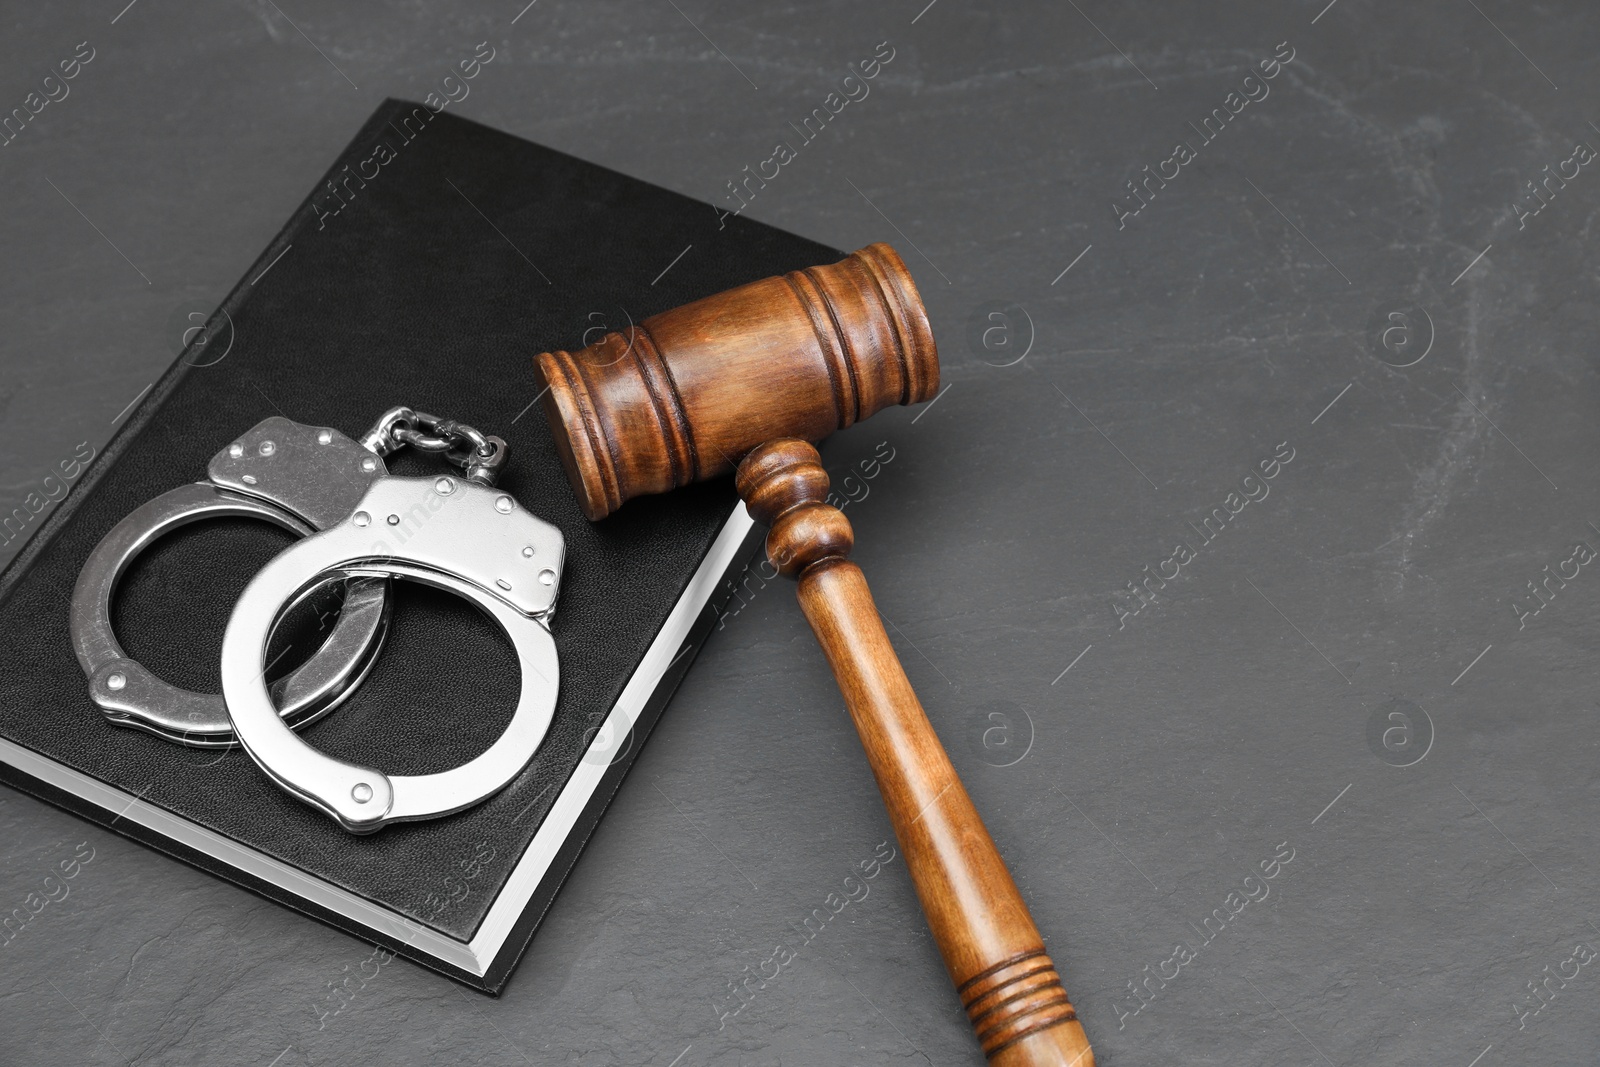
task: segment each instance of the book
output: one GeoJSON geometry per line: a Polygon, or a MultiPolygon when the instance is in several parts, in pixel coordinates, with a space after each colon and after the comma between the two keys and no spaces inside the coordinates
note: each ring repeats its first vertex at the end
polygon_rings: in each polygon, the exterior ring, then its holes
{"type": "MultiPolygon", "coordinates": [[[[0,576],[0,777],[10,785],[489,993],[498,993],[721,608],[730,573],[760,542],[728,478],[633,502],[599,524],[583,519],[537,401],[533,355],[550,348],[575,349],[661,310],[762,277],[838,259],[841,252],[424,105],[391,100],[378,109],[204,326],[0,576]],[[79,568],[102,536],[129,511],[162,492],[204,478],[211,456],[272,414],[358,436],[397,403],[462,421],[509,441],[510,460],[497,484],[566,537],[566,566],[552,628],[562,667],[555,719],[530,765],[502,792],[461,813],[356,837],[275,786],[240,749],[195,750],[107,722],[92,702],[68,638],[68,600],[79,568]]],[[[507,724],[518,693],[516,660],[503,636],[466,601],[414,583],[396,581],[390,631],[372,672],[344,704],[302,734],[320,750],[397,774],[426,774],[461,764],[488,746],[507,724]]],[[[128,569],[112,617],[127,652],[163,679],[199,691],[219,691],[218,655],[231,604],[255,570],[293,537],[264,523],[230,519],[189,525],[162,538],[128,569]]],[[[283,638],[281,675],[317,646],[327,626],[314,612],[283,638]]],[[[439,459],[404,450],[389,459],[395,474],[439,473],[439,459]]]]}

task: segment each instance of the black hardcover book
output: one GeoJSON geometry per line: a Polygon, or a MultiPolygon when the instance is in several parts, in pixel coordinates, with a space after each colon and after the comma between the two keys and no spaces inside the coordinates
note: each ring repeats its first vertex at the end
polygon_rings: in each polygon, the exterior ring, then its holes
{"type": "MultiPolygon", "coordinates": [[[[128,836],[491,993],[499,991],[696,650],[715,624],[719,590],[758,542],[728,479],[634,502],[598,525],[585,521],[565,478],[541,410],[532,356],[548,347],[573,349],[646,316],[741,283],[839,258],[840,252],[454,116],[391,100],[378,110],[172,368],[158,381],[0,580],[0,775],[8,782],[128,836]],[[566,536],[566,563],[552,629],[562,665],[556,716],[533,761],[503,792],[453,816],[354,836],[273,785],[240,749],[196,750],[109,723],[91,701],[68,635],[68,603],[79,568],[103,535],[135,506],[204,475],[211,456],[272,414],[359,437],[383,411],[399,403],[462,421],[509,441],[511,457],[498,485],[566,536]]],[[[395,774],[428,774],[461,764],[486,748],[508,723],[517,695],[518,664],[505,637],[467,601],[411,582],[396,582],[389,636],[368,678],[341,707],[303,733],[320,750],[395,774]]],[[[124,576],[112,618],[127,653],[167,681],[202,692],[220,691],[218,656],[230,607],[253,573],[293,536],[265,523],[228,519],[182,527],[154,544],[124,576]]],[[[326,623],[312,617],[282,642],[281,675],[317,646],[326,623]]],[[[400,452],[390,459],[394,474],[442,473],[438,458],[400,452]]]]}

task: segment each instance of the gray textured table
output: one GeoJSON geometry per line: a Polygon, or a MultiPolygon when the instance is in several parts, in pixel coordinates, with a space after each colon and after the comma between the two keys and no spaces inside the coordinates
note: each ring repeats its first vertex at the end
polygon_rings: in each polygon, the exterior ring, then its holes
{"type": "MultiPolygon", "coordinates": [[[[216,304],[383,95],[425,97],[482,40],[496,52],[458,113],[716,203],[884,40],[894,59],[747,207],[748,214],[843,248],[889,239],[917,273],[942,347],[947,389],[931,407],[886,413],[828,443],[829,467],[854,479],[858,550],[909,672],[1043,928],[1103,1064],[1579,1064],[1600,1041],[1595,656],[1600,630],[1595,454],[1597,268],[1584,254],[1600,200],[1594,157],[1600,11],[1579,2],[1023,3],[996,10],[957,0],[818,4],[479,2],[445,13],[418,6],[110,3],[7,11],[0,108],[21,107],[61,59],[93,54],[1,151],[0,505],[10,514],[73,452],[96,447],[168,361],[186,310],[216,304]]],[[[704,650],[500,1001],[394,960],[335,1016],[329,989],[368,958],[369,947],[12,791],[0,791],[0,907],[8,910],[76,854],[71,889],[0,950],[0,1063],[23,1064],[968,1064],[980,1060],[897,859],[743,1009],[730,991],[890,833],[855,737],[787,588],[760,589],[704,650]]]]}

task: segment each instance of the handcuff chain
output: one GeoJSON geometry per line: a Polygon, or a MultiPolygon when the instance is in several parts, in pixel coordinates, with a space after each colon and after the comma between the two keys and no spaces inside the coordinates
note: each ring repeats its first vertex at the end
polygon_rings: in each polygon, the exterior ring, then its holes
{"type": "Polygon", "coordinates": [[[507,457],[507,445],[502,439],[486,435],[475,428],[460,421],[420,412],[408,406],[397,406],[384,413],[361,440],[362,445],[380,456],[386,456],[405,445],[426,453],[440,454],[449,462],[463,469],[469,479],[487,485],[493,485],[507,457]]]}

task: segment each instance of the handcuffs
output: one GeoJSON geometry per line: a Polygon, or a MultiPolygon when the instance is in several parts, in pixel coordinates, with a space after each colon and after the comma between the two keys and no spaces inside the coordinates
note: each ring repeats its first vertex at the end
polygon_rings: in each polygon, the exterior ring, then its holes
{"type": "Polygon", "coordinates": [[[74,588],[70,616],[71,638],[93,700],[109,721],[194,747],[241,747],[279,787],[331,816],[350,833],[370,833],[391,822],[440,817],[477,804],[502,789],[533,758],[553,716],[559,684],[558,658],[549,627],[561,577],[565,544],[559,529],[532,516],[493,485],[507,457],[507,444],[456,421],[397,407],[385,413],[358,443],[333,429],[269,417],[221,450],[208,466],[208,480],[174,489],[137,508],[113,527],[90,554],[74,588]],[[393,776],[323,755],[294,733],[332,711],[363,681],[379,653],[390,617],[390,578],[408,579],[451,591],[472,601],[501,627],[518,655],[522,678],[518,705],[506,730],[483,754],[452,770],[423,776],[393,776]],[[124,653],[111,627],[110,601],[127,566],[160,535],[187,523],[222,515],[262,518],[302,537],[258,572],[235,605],[222,643],[222,695],[194,693],[164,682],[124,653]],[[287,613],[332,582],[345,582],[346,601],[324,644],[295,670],[269,687],[265,681],[267,645],[287,613]],[[390,476],[382,460],[403,445],[442,456],[461,472],[424,478],[390,476]]]}
{"type": "MultiPolygon", "coordinates": [[[[372,480],[387,473],[381,457],[335,430],[306,426],[277,417],[266,419],[219,453],[209,464],[207,480],[170,490],[129,513],[101,539],[80,571],[71,601],[70,632],[77,657],[88,679],[90,697],[112,723],[149,731],[172,741],[196,747],[230,747],[236,743],[221,695],[195,693],[163,681],[124,653],[111,625],[111,603],[118,583],[132,561],[161,535],[198,520],[229,516],[258,518],[304,538],[347,515],[372,480]]],[[[383,641],[389,614],[387,582],[352,585],[327,641],[309,659],[274,688],[284,718],[299,728],[332,710],[363,679],[383,641]]]]}

